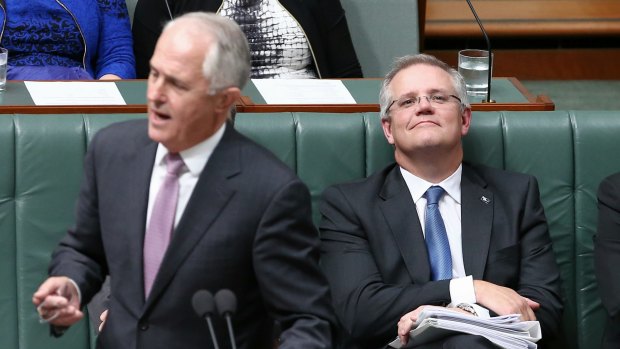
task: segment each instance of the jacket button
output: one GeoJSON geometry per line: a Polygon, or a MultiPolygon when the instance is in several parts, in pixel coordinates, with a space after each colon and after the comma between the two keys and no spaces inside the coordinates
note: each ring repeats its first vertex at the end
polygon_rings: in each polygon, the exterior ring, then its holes
{"type": "Polygon", "coordinates": [[[139,323],[139,328],[141,331],[145,331],[148,330],[149,326],[149,324],[145,322],[141,322],[143,323],[139,323]]]}

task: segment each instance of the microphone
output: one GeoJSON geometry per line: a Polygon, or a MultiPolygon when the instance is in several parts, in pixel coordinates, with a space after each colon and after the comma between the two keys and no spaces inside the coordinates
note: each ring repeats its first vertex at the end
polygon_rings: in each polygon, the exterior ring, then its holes
{"type": "Polygon", "coordinates": [[[173,21],[174,17],[173,14],[172,14],[170,6],[168,0],[164,0],[165,2],[166,7],[171,21],[172,19],[173,21]]]}
{"type": "Polygon", "coordinates": [[[205,290],[199,290],[192,296],[192,304],[193,308],[197,315],[206,320],[209,330],[211,337],[212,342],[215,349],[219,349],[218,343],[214,329],[211,315],[214,313],[215,304],[213,295],[209,291],[205,290]]]}
{"type": "Polygon", "coordinates": [[[490,97],[491,95],[491,91],[492,69],[492,64],[493,58],[492,54],[490,41],[488,36],[477,13],[470,0],[466,0],[467,3],[476,20],[476,21],[480,28],[485,40],[487,45],[487,49],[489,57],[488,70],[488,87],[487,92],[486,103],[493,103],[496,101],[491,101],[490,97]]]}
{"type": "Polygon", "coordinates": [[[233,316],[236,311],[237,305],[237,300],[235,294],[230,290],[226,289],[222,289],[216,293],[215,298],[215,302],[220,315],[224,317],[226,320],[229,335],[232,347],[232,349],[236,349],[236,345],[231,318],[232,314],[233,316]]]}

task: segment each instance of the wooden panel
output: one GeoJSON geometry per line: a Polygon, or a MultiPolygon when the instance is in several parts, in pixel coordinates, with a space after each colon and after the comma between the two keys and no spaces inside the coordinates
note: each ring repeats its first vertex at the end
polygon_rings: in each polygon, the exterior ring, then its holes
{"type": "MultiPolygon", "coordinates": [[[[519,50],[494,50],[493,76],[514,76],[521,80],[566,80],[570,79],[577,80],[589,79],[602,80],[620,80],[620,48],[618,49],[541,49],[519,50]]],[[[433,55],[456,68],[458,50],[430,50],[425,52],[433,55]]]]}
{"type": "MultiPolygon", "coordinates": [[[[289,112],[312,112],[335,113],[372,112],[380,112],[379,104],[298,104],[294,105],[280,104],[255,103],[249,96],[243,96],[236,107],[237,112],[260,113],[289,112]]],[[[487,103],[484,101],[470,99],[471,107],[473,111],[550,111],[555,110],[555,105],[547,95],[540,95],[536,96],[532,94],[514,77],[503,78],[507,79],[512,86],[516,89],[518,94],[526,98],[526,102],[497,102],[487,103]]]]}
{"type": "MultiPolygon", "coordinates": [[[[594,35],[603,36],[609,36],[620,35],[620,1],[615,0],[475,0],[472,2],[488,34],[493,37],[502,36],[573,36],[577,35],[590,36],[594,35]]],[[[426,38],[457,37],[477,37],[481,35],[478,26],[465,0],[428,0],[426,5],[427,9],[426,16],[425,34],[426,38]]]]}

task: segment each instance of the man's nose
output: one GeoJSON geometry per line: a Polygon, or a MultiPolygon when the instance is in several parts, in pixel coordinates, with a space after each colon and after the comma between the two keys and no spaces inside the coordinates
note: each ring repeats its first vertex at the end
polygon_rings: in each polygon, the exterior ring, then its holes
{"type": "Polygon", "coordinates": [[[148,82],[147,91],[147,99],[151,101],[161,101],[164,95],[163,90],[163,79],[159,78],[155,78],[151,77],[148,82]]]}
{"type": "Polygon", "coordinates": [[[417,104],[416,105],[416,114],[425,114],[433,110],[433,106],[430,102],[430,98],[427,96],[420,96],[417,104]]]}

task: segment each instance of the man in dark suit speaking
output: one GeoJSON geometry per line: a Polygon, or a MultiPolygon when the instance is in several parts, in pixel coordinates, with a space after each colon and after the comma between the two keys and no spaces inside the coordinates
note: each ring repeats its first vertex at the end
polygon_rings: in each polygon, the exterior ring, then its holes
{"type": "MultiPolygon", "coordinates": [[[[463,79],[456,71],[434,57],[422,54],[399,59],[384,81],[380,97],[382,124],[387,141],[394,146],[396,163],[362,181],[330,187],[325,191],[321,206],[322,220],[320,225],[322,245],[321,264],[328,277],[337,314],[343,328],[346,348],[382,348],[399,334],[404,342],[423,305],[449,306],[478,316],[519,313],[522,320],[540,320],[544,339],[551,338],[559,331],[562,308],[559,275],[535,177],[463,163],[462,137],[468,133],[472,116],[463,79]]],[[[464,348],[495,347],[483,337],[461,335],[423,346],[464,348]]]]}
{"type": "MultiPolygon", "coordinates": [[[[232,107],[248,78],[250,66],[248,45],[242,32],[234,22],[214,14],[192,13],[178,18],[166,26],[153,54],[148,82],[148,119],[116,124],[99,132],[93,140],[86,157],[84,178],[77,205],[76,223],[53,253],[49,277],[32,296],[41,316],[48,319],[55,331],[73,324],[83,316],[80,309],[99,289],[106,275],[111,277],[109,311],[106,322],[97,340],[99,348],[212,348],[212,343],[205,321],[192,310],[192,297],[197,290],[206,289],[213,293],[221,289],[230,289],[237,295],[238,304],[233,323],[238,348],[273,348],[273,323],[276,319],[282,328],[280,348],[330,348],[333,316],[327,283],[318,265],[319,249],[318,234],[312,224],[309,191],[293,172],[268,151],[236,132],[228,121],[232,107]]],[[[215,322],[216,335],[223,347],[230,347],[225,322],[219,318],[215,322]]]]}

